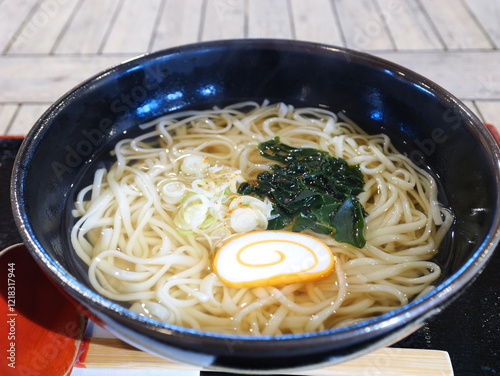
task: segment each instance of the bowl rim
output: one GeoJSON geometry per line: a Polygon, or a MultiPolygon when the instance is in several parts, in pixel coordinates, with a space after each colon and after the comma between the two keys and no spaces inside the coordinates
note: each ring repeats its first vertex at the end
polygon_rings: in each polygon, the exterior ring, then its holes
{"type": "Polygon", "coordinates": [[[285,343],[300,339],[303,347],[305,341],[311,340],[330,341],[333,336],[336,342],[355,337],[362,337],[373,331],[390,331],[416,319],[422,321],[441,310],[445,302],[449,303],[460,292],[479,275],[500,242],[500,194],[497,198],[495,207],[499,213],[494,218],[487,235],[473,254],[461,268],[427,294],[399,308],[349,326],[308,333],[273,336],[260,336],[229,334],[210,332],[182,327],[143,317],[136,314],[93,291],[71,275],[43,249],[31,227],[24,203],[24,182],[26,178],[26,166],[44,133],[48,130],[51,121],[61,107],[75,98],[81,90],[85,90],[94,83],[104,79],[110,75],[125,71],[144,62],[170,55],[181,54],[187,51],[222,48],[250,48],[291,50],[304,53],[326,54],[378,67],[383,67],[391,74],[397,74],[402,79],[417,83],[421,89],[430,92],[438,101],[446,101],[454,106],[475,125],[469,129],[483,142],[496,167],[496,185],[500,188],[500,148],[486,127],[480,126],[481,120],[457,98],[446,90],[432,81],[409,69],[387,60],[367,53],[346,48],[305,41],[277,39],[248,38],[220,40],[187,44],[137,56],[105,69],[83,81],[64,94],[49,107],[36,122],[23,141],[16,158],[11,180],[11,201],[16,224],[25,243],[31,254],[49,277],[74,297],[84,299],[87,304],[92,304],[103,310],[111,312],[133,322],[145,325],[150,329],[167,333],[207,338],[220,339],[225,345],[228,340],[267,344],[274,347],[276,342],[285,343]],[[410,311],[417,313],[410,315],[410,311]]]}

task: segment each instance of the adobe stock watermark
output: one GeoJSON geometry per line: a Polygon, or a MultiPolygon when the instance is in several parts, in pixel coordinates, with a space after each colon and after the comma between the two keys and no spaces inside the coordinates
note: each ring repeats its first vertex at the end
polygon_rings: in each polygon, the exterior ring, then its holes
{"type": "Polygon", "coordinates": [[[500,73],[491,72],[484,75],[479,76],[477,80],[478,84],[475,91],[475,99],[489,99],[493,97],[497,97],[500,93],[500,73]]]}
{"type": "Polygon", "coordinates": [[[19,375],[30,376],[38,376],[47,375],[47,368],[51,369],[50,365],[56,361],[61,351],[66,350],[68,338],[73,339],[79,338],[83,326],[81,322],[69,321],[57,332],[49,332],[47,336],[45,345],[34,348],[30,355],[30,359],[28,364],[21,364],[16,368],[19,375]]]}
{"type": "Polygon", "coordinates": [[[44,339],[42,346],[35,346],[31,352],[28,364],[19,364],[16,369],[17,374],[25,376],[38,376],[47,375],[48,370],[53,371],[52,365],[60,355],[61,351],[67,351],[68,341],[73,342],[83,338],[84,324],[85,316],[91,317],[91,313],[83,306],[79,303],[75,302],[74,309],[80,313],[79,318],[62,323],[60,327],[55,331],[49,332],[44,339]]]}
{"type": "Polygon", "coordinates": [[[355,48],[364,49],[369,45],[370,41],[380,36],[384,32],[384,28],[391,23],[394,17],[402,11],[401,0],[393,0],[388,3],[386,7],[377,11],[372,12],[371,19],[361,27],[357,26],[353,28],[355,32],[352,41],[355,48]]]}
{"type": "Polygon", "coordinates": [[[225,20],[228,13],[232,13],[242,8],[243,3],[239,0],[218,0],[216,1],[215,1],[213,6],[214,6],[217,16],[220,21],[224,21],[225,20]]]}
{"type": "Polygon", "coordinates": [[[385,347],[378,350],[378,354],[381,356],[369,357],[366,365],[362,371],[364,376],[368,376],[381,375],[388,370],[388,369],[398,358],[402,356],[403,350],[399,348],[395,347],[385,347]]]}
{"type": "Polygon", "coordinates": [[[32,39],[56,17],[57,17],[62,7],[67,6],[72,3],[70,0],[50,0],[41,3],[32,16],[27,24],[23,28],[20,34],[16,36],[13,42],[17,47],[20,47],[32,39]]]}
{"type": "MultiPolygon", "coordinates": [[[[408,156],[411,161],[417,165],[422,164],[426,159],[436,152],[438,146],[444,143],[450,139],[449,132],[447,133],[443,128],[437,127],[432,129],[428,137],[421,139],[417,138],[413,140],[417,148],[411,151],[408,156]]],[[[459,129],[463,125],[461,117],[452,109],[448,109],[443,115],[443,122],[448,124],[449,129],[454,131],[459,129]]]]}
{"type": "MultiPolygon", "coordinates": [[[[106,139],[106,135],[110,132],[114,124],[114,120],[104,116],[94,128],[87,129],[83,129],[80,134],[79,140],[72,145],[65,145],[66,154],[62,161],[53,161],[51,164],[52,169],[59,180],[62,180],[65,174],[70,173],[76,168],[82,165],[99,147],[103,145],[106,139]]],[[[145,74],[143,81],[126,92],[121,93],[119,97],[111,101],[110,106],[110,111],[116,115],[116,118],[125,116],[136,108],[147,99],[149,93],[158,87],[169,74],[167,70],[163,71],[159,65],[152,68],[148,66],[144,68],[145,74]]]]}
{"type": "Polygon", "coordinates": [[[16,368],[17,344],[17,331],[16,327],[17,323],[16,300],[16,264],[14,262],[8,264],[6,272],[7,280],[7,308],[6,321],[8,325],[7,336],[7,366],[11,368],[16,368]]]}

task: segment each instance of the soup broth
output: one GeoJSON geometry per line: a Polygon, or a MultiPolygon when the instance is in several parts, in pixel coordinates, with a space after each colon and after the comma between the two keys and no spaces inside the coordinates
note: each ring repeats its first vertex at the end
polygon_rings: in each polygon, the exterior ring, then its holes
{"type": "MultiPolygon", "coordinates": [[[[396,150],[385,134],[369,135],[343,115],[317,108],[295,108],[291,105],[245,102],[220,108],[171,114],[140,126],[142,132],[139,136],[118,141],[111,154],[113,165],[95,172],[92,183],[79,191],[72,212],[74,223],[70,231],[71,246],[77,256],[88,268],[88,279],[94,289],[108,298],[122,303],[138,314],[161,321],[198,330],[236,334],[275,335],[316,331],[347,325],[393,310],[430,291],[442,272],[433,258],[453,221],[451,211],[439,204],[436,181],[429,173],[420,169],[396,150]],[[295,218],[321,218],[320,209],[311,209],[289,220],[279,217],[300,194],[280,204],[271,190],[266,194],[254,189],[248,194],[242,194],[242,186],[254,188],[263,177],[279,172],[283,164],[270,158],[262,149],[271,140],[301,152],[344,161],[361,178],[359,191],[354,189],[348,203],[356,205],[359,221],[346,227],[363,225],[353,241],[349,241],[351,235],[341,237],[340,221],[346,216],[329,217],[301,227],[295,218]],[[259,284],[228,284],[214,265],[218,252],[236,237],[255,232],[276,231],[288,242],[287,234],[303,228],[302,232],[327,246],[334,259],[329,265],[332,269],[304,282],[296,278],[280,279],[259,279],[259,284]]],[[[348,199],[338,205],[306,186],[300,195],[313,191],[315,206],[319,197],[338,212],[348,199]]],[[[298,258],[291,268],[304,261],[298,258]]]]}

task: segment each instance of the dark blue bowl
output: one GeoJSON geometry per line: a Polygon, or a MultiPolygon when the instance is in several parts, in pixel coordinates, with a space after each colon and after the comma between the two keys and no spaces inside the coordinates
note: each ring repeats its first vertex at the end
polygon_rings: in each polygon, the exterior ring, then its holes
{"type": "Polygon", "coordinates": [[[344,361],[395,341],[419,328],[426,319],[440,311],[470,284],[483,268],[499,241],[500,225],[500,152],[498,146],[478,118],[456,98],[434,83],[402,67],[366,54],[328,46],[294,41],[266,40],[238,40],[203,43],[175,48],[140,57],[105,71],[76,87],[59,100],[40,118],[26,138],[17,157],[12,180],[13,207],[18,227],[32,255],[53,281],[105,328],[130,344],[160,356],[210,369],[250,372],[275,372],[323,366],[344,361]],[[134,126],[168,112],[196,108],[204,108],[247,100],[267,99],[301,106],[316,106],[343,112],[370,133],[383,132],[389,135],[399,150],[406,153],[414,162],[437,173],[441,187],[441,199],[453,208],[457,219],[452,232],[437,256],[444,270],[440,284],[429,294],[397,310],[349,327],[306,334],[275,337],[253,337],[207,333],[166,324],[140,317],[98,294],[87,285],[69,250],[65,205],[74,184],[93,159],[134,126]]]}

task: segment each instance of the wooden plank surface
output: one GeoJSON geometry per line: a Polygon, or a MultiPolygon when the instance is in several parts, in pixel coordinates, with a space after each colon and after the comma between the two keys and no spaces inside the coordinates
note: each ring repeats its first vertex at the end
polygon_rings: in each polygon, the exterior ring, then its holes
{"type": "Polygon", "coordinates": [[[202,23],[201,40],[205,41],[210,40],[237,38],[243,38],[245,35],[246,20],[245,13],[245,2],[238,0],[207,0],[204,17],[202,23]]]}
{"type": "Polygon", "coordinates": [[[438,83],[492,119],[497,116],[500,91],[500,0],[271,0],[145,0],[141,2],[130,0],[0,0],[0,109],[0,134],[25,129],[37,103],[50,103],[85,79],[124,60],[143,53],[202,40],[249,37],[299,39],[364,50],[410,68],[438,83]]]}
{"type": "Polygon", "coordinates": [[[417,1],[413,0],[401,0],[397,1],[391,0],[377,0],[379,7],[394,41],[397,50],[443,50],[443,44],[438,35],[433,28],[434,27],[417,1]]]}
{"type": "MultiPolygon", "coordinates": [[[[280,372],[280,374],[322,376],[358,376],[373,375],[396,376],[452,376],[453,372],[449,356],[445,351],[394,348],[386,347],[340,364],[317,369],[303,371],[296,373],[280,372]]],[[[101,368],[135,369],[139,370],[152,369],[160,369],[171,372],[180,372],[188,370],[200,370],[195,367],[181,364],[157,357],[134,348],[115,338],[92,338],[85,344],[86,352],[79,365],[88,368],[101,368]]]]}
{"type": "Polygon", "coordinates": [[[463,0],[470,10],[471,15],[476,18],[477,22],[490,39],[492,43],[496,48],[500,48],[500,0],[463,0]]]}
{"type": "Polygon", "coordinates": [[[459,98],[471,100],[482,99],[492,99],[500,97],[500,51],[492,50],[487,53],[476,51],[465,52],[461,51],[457,51],[450,53],[443,51],[432,53],[406,53],[384,52],[376,53],[376,55],[408,68],[430,79],[446,89],[459,98]]]}
{"type": "Polygon", "coordinates": [[[312,2],[300,0],[291,0],[292,14],[296,39],[322,43],[338,46],[345,46],[344,37],[337,21],[338,17],[335,7],[332,6],[332,2],[328,0],[317,0],[312,2]]]}
{"type": "Polygon", "coordinates": [[[118,7],[121,0],[86,0],[82,5],[69,25],[66,31],[55,48],[55,53],[64,53],[83,54],[98,53],[104,41],[111,26],[114,14],[118,12],[118,7]]]}
{"type": "Polygon", "coordinates": [[[2,78],[0,94],[0,103],[10,102],[15,103],[52,102],[81,82],[105,69],[115,65],[135,55],[126,55],[68,56],[56,56],[51,57],[45,56],[34,56],[29,59],[21,57],[11,56],[0,60],[0,72],[2,72],[2,78]]]}
{"type": "Polygon", "coordinates": [[[33,126],[38,119],[49,106],[48,102],[47,104],[21,104],[12,121],[6,132],[7,135],[20,136],[26,135],[33,126]]]}
{"type": "Polygon", "coordinates": [[[203,12],[203,2],[199,0],[185,0],[181,1],[175,0],[167,0],[161,12],[158,26],[152,42],[152,50],[158,50],[170,47],[191,43],[198,41],[200,31],[203,12]]]}
{"type": "Polygon", "coordinates": [[[19,107],[19,105],[15,104],[0,104],[0,135],[5,135],[11,124],[12,124],[19,107]]]}
{"type": "Polygon", "coordinates": [[[483,121],[492,125],[500,132],[500,101],[476,101],[475,104],[480,115],[483,121]]]}
{"type": "Polygon", "coordinates": [[[156,25],[159,10],[161,4],[161,0],[143,0],[139,1],[133,0],[125,0],[120,6],[117,15],[107,39],[104,44],[102,51],[104,53],[126,53],[139,54],[148,51],[152,35],[156,25]]]}
{"type": "Polygon", "coordinates": [[[390,50],[394,49],[394,42],[389,34],[385,20],[387,18],[385,14],[394,16],[395,9],[392,5],[389,9],[380,9],[374,0],[338,0],[334,2],[337,10],[341,27],[345,36],[347,47],[360,50],[372,51],[373,50],[390,50]]]}
{"type": "Polygon", "coordinates": [[[67,1],[41,0],[36,9],[31,15],[25,24],[23,24],[15,39],[8,50],[8,54],[49,54],[57,42],[60,35],[81,3],[81,1],[67,1]]]}
{"type": "Polygon", "coordinates": [[[424,6],[439,33],[443,39],[448,49],[488,49],[492,47],[489,41],[476,21],[464,6],[461,0],[420,0],[424,6]]]}
{"type": "Polygon", "coordinates": [[[30,13],[36,6],[37,0],[19,0],[17,1],[3,1],[0,5],[0,51],[4,51],[9,45],[15,37],[17,31],[22,28],[23,23],[30,13]]]}
{"type": "Polygon", "coordinates": [[[251,37],[272,38],[287,39],[293,39],[294,35],[292,21],[290,18],[290,11],[287,0],[275,0],[271,1],[267,0],[248,0],[248,13],[249,17],[248,24],[248,36],[251,37]]]}

